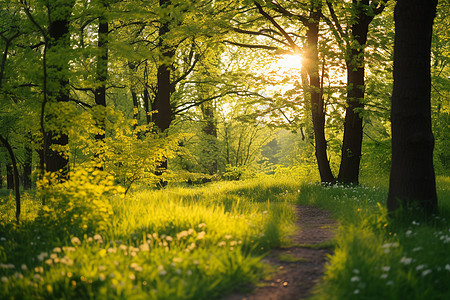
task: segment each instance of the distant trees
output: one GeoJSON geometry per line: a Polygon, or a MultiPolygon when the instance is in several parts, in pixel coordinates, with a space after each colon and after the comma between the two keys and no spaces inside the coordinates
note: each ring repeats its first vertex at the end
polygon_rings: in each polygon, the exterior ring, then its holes
{"type": "Polygon", "coordinates": [[[389,191],[387,204],[389,211],[394,211],[401,207],[406,210],[415,209],[427,216],[437,212],[437,200],[433,157],[434,139],[432,131],[430,94],[431,90],[430,63],[431,43],[433,27],[433,22],[436,12],[437,0],[424,1],[416,0],[398,0],[395,10],[394,78],[391,112],[392,128],[392,156],[389,191]]]}

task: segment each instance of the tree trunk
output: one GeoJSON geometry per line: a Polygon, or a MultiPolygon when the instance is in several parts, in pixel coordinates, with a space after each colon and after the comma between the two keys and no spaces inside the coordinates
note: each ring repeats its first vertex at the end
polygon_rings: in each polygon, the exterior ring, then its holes
{"type": "Polygon", "coordinates": [[[331,170],[327,154],[327,143],[325,135],[325,109],[320,87],[318,47],[319,25],[321,11],[320,6],[318,8],[316,5],[312,4],[311,12],[306,35],[306,47],[304,64],[309,78],[309,90],[311,106],[312,120],[314,132],[315,146],[315,155],[317,160],[321,181],[321,182],[330,183],[336,181],[331,170]]]}
{"type": "Polygon", "coordinates": [[[16,223],[19,224],[19,220],[21,209],[20,193],[19,186],[19,178],[16,160],[14,153],[11,146],[7,140],[1,135],[0,136],[0,141],[6,148],[9,154],[12,166],[13,176],[13,185],[15,194],[16,202],[16,223]]]}
{"type": "Polygon", "coordinates": [[[152,121],[151,110],[150,96],[149,95],[148,90],[145,86],[143,94],[144,109],[146,114],[146,120],[148,126],[151,122],[152,121]]]}
{"type": "MultiPolygon", "coordinates": [[[[172,121],[172,110],[170,100],[173,89],[171,82],[171,71],[172,63],[175,53],[174,48],[167,44],[168,42],[164,36],[170,32],[170,18],[166,18],[169,20],[162,20],[159,30],[159,41],[158,45],[162,54],[160,60],[157,72],[157,91],[155,100],[152,108],[156,111],[153,116],[153,120],[157,128],[161,132],[167,131],[172,121]]],[[[166,8],[171,4],[171,0],[159,0],[160,7],[166,8]]],[[[165,14],[170,15],[168,11],[165,14]]]]}
{"type": "MultiPolygon", "coordinates": [[[[105,15],[107,9],[105,1],[101,1],[101,15],[99,16],[98,35],[97,49],[98,53],[97,58],[96,83],[96,87],[94,91],[95,104],[103,108],[106,107],[106,82],[108,75],[108,21],[105,15]]],[[[100,132],[96,134],[95,139],[103,142],[105,138],[105,118],[104,111],[98,112],[100,115],[95,116],[97,126],[100,132]]]]}
{"type": "Polygon", "coordinates": [[[13,167],[11,163],[7,163],[6,166],[6,173],[7,185],[7,189],[14,189],[14,180],[13,171],[13,167]]]}
{"type": "Polygon", "coordinates": [[[203,155],[205,159],[202,164],[210,175],[217,173],[218,167],[217,152],[217,129],[215,117],[214,112],[214,106],[210,103],[204,103],[201,107],[205,124],[203,128],[202,127],[203,131],[206,136],[206,143],[204,144],[203,155]]]}
{"type": "Polygon", "coordinates": [[[133,88],[132,90],[131,88],[132,101],[133,103],[133,118],[134,122],[133,127],[133,131],[136,130],[137,127],[139,122],[139,108],[137,95],[133,88]]]}
{"type": "MultiPolygon", "coordinates": [[[[74,2],[73,0],[49,2],[48,7],[49,18],[51,21],[49,27],[49,32],[50,40],[48,44],[48,57],[54,56],[49,61],[48,68],[49,72],[48,77],[49,82],[58,82],[59,84],[57,88],[50,89],[48,92],[51,97],[50,101],[56,100],[56,102],[66,102],[70,100],[67,75],[69,68],[69,59],[64,54],[70,47],[70,41],[69,20],[74,2]]],[[[62,130],[51,130],[46,133],[46,141],[44,142],[45,152],[44,161],[47,172],[60,172],[60,180],[68,179],[68,174],[69,168],[67,151],[62,149],[67,148],[69,139],[67,133],[62,130]],[[61,149],[53,149],[54,146],[61,149]]],[[[63,120],[57,120],[58,116],[51,112],[46,115],[46,123],[56,122],[57,127],[63,127],[59,124],[63,120]]]]}
{"type": "Polygon", "coordinates": [[[348,50],[348,58],[346,59],[347,69],[347,104],[344,125],[344,132],[340,167],[337,181],[348,184],[359,184],[359,172],[363,134],[363,124],[362,113],[364,109],[365,76],[364,67],[365,62],[364,51],[367,39],[368,27],[373,17],[367,16],[365,10],[369,4],[369,0],[359,1],[354,0],[353,7],[355,10],[355,15],[351,29],[351,49],[348,50]]]}
{"type": "Polygon", "coordinates": [[[395,16],[394,66],[393,77],[394,81],[391,110],[392,148],[392,156],[389,191],[387,206],[389,211],[394,211],[401,207],[407,209],[416,208],[420,210],[415,212],[429,216],[437,211],[437,200],[433,157],[434,139],[431,124],[431,101],[430,52],[433,22],[436,11],[437,0],[422,1],[418,0],[398,0],[395,9],[395,16]]]}
{"type": "Polygon", "coordinates": [[[32,171],[32,148],[28,145],[27,145],[24,150],[25,150],[25,155],[23,167],[23,179],[22,181],[24,190],[25,189],[31,189],[32,187],[31,175],[32,171]]]}

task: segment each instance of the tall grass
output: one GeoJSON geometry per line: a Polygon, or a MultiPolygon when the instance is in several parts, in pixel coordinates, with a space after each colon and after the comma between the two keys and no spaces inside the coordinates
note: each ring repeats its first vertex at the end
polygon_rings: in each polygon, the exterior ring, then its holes
{"type": "Polygon", "coordinates": [[[4,193],[0,201],[0,299],[218,299],[234,290],[246,289],[268,274],[269,269],[260,260],[271,248],[283,245],[294,228],[293,204],[309,204],[328,209],[339,222],[335,243],[335,253],[331,256],[322,283],[316,287],[314,299],[450,299],[450,293],[447,286],[450,281],[450,177],[440,177],[437,182],[440,214],[427,222],[418,219],[394,223],[386,213],[387,184],[384,180],[366,181],[359,187],[330,186],[326,187],[293,177],[277,176],[259,178],[242,182],[219,182],[199,187],[172,187],[157,191],[137,187],[124,197],[118,194],[97,194],[81,189],[76,201],[89,208],[88,201],[96,195],[97,202],[104,199],[112,210],[112,214],[107,213],[101,223],[108,226],[85,226],[82,221],[90,216],[76,217],[80,211],[72,208],[69,215],[55,209],[41,206],[39,201],[31,194],[24,197],[23,221],[19,227],[14,224],[13,199],[4,193]]]}
{"type": "Polygon", "coordinates": [[[438,178],[437,184],[440,214],[425,222],[419,219],[400,222],[388,218],[386,210],[387,184],[381,188],[364,186],[351,188],[345,187],[323,187],[315,185],[303,185],[299,197],[299,202],[316,204],[332,211],[341,224],[337,233],[335,253],[330,259],[322,284],[316,288],[315,299],[450,299],[450,291],[447,286],[450,281],[450,213],[450,178],[438,178]]]}
{"type": "Polygon", "coordinates": [[[37,199],[29,199],[24,202],[24,220],[18,228],[11,222],[9,200],[5,198],[2,204],[3,217],[0,226],[0,299],[213,299],[237,289],[244,289],[261,279],[267,273],[267,269],[260,261],[261,257],[273,247],[279,246],[292,228],[294,217],[290,204],[285,199],[286,189],[276,181],[267,180],[263,181],[255,180],[244,184],[223,183],[197,188],[172,188],[158,191],[138,190],[124,197],[118,195],[108,198],[114,213],[107,215],[106,227],[85,226],[75,220],[83,220],[89,216],[65,215],[60,225],[54,215],[49,223],[42,215],[42,210],[55,214],[63,212],[40,207],[37,199]],[[58,230],[53,226],[65,226],[65,230],[58,230]]]}

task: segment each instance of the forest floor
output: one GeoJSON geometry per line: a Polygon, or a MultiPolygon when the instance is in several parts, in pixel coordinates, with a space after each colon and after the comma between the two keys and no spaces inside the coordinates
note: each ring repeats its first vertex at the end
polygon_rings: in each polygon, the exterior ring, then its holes
{"type": "Polygon", "coordinates": [[[276,273],[266,280],[263,281],[249,293],[236,293],[225,297],[225,300],[279,300],[304,299],[310,296],[315,285],[321,280],[327,260],[327,255],[332,254],[332,246],[331,242],[334,236],[337,226],[337,222],[331,218],[329,212],[319,208],[308,206],[295,206],[297,219],[296,223],[297,229],[290,238],[292,244],[271,251],[269,255],[263,259],[267,263],[273,266],[277,269],[276,273]]]}

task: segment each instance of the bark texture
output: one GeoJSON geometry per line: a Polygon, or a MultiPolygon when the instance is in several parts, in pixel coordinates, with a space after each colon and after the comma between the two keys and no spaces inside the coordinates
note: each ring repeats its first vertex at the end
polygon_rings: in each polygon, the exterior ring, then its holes
{"type": "MultiPolygon", "coordinates": [[[[49,19],[51,20],[49,28],[49,34],[50,40],[48,46],[48,55],[49,59],[48,70],[48,82],[59,82],[54,88],[49,89],[50,101],[63,102],[69,101],[68,75],[69,69],[68,65],[69,61],[68,57],[55,57],[62,51],[66,51],[70,48],[69,21],[74,1],[72,0],[59,0],[48,3],[48,7],[49,19]]],[[[69,162],[67,154],[63,149],[68,146],[69,139],[67,133],[61,129],[57,130],[47,130],[45,140],[44,147],[46,147],[44,161],[47,172],[61,172],[61,180],[68,177],[69,162]]],[[[60,120],[53,112],[49,112],[46,116],[46,124],[54,122],[57,127],[61,128],[60,120]]]]}
{"type": "Polygon", "coordinates": [[[434,140],[431,123],[431,107],[430,98],[431,88],[430,65],[430,52],[433,22],[436,10],[437,0],[422,1],[418,0],[398,0],[395,9],[394,74],[394,81],[391,112],[392,144],[392,156],[389,191],[387,204],[389,211],[397,210],[400,206],[404,208],[417,208],[427,215],[437,212],[437,202],[433,156],[434,140]]]}
{"type": "Polygon", "coordinates": [[[337,181],[348,184],[359,184],[359,172],[363,134],[363,122],[362,113],[364,109],[365,77],[365,47],[370,23],[374,17],[367,15],[366,10],[370,5],[369,0],[365,0],[361,1],[353,0],[354,15],[351,27],[351,35],[350,37],[353,42],[348,50],[346,62],[347,68],[347,105],[344,123],[344,132],[340,167],[337,181]]]}
{"type": "Polygon", "coordinates": [[[330,183],[336,181],[332,173],[327,155],[327,143],[325,135],[325,110],[324,103],[321,91],[319,72],[318,41],[319,33],[319,23],[321,15],[321,7],[318,5],[313,3],[311,6],[311,10],[308,24],[307,24],[305,60],[304,64],[309,78],[309,89],[313,127],[315,142],[315,155],[317,160],[321,181],[322,182],[330,183]]]}

